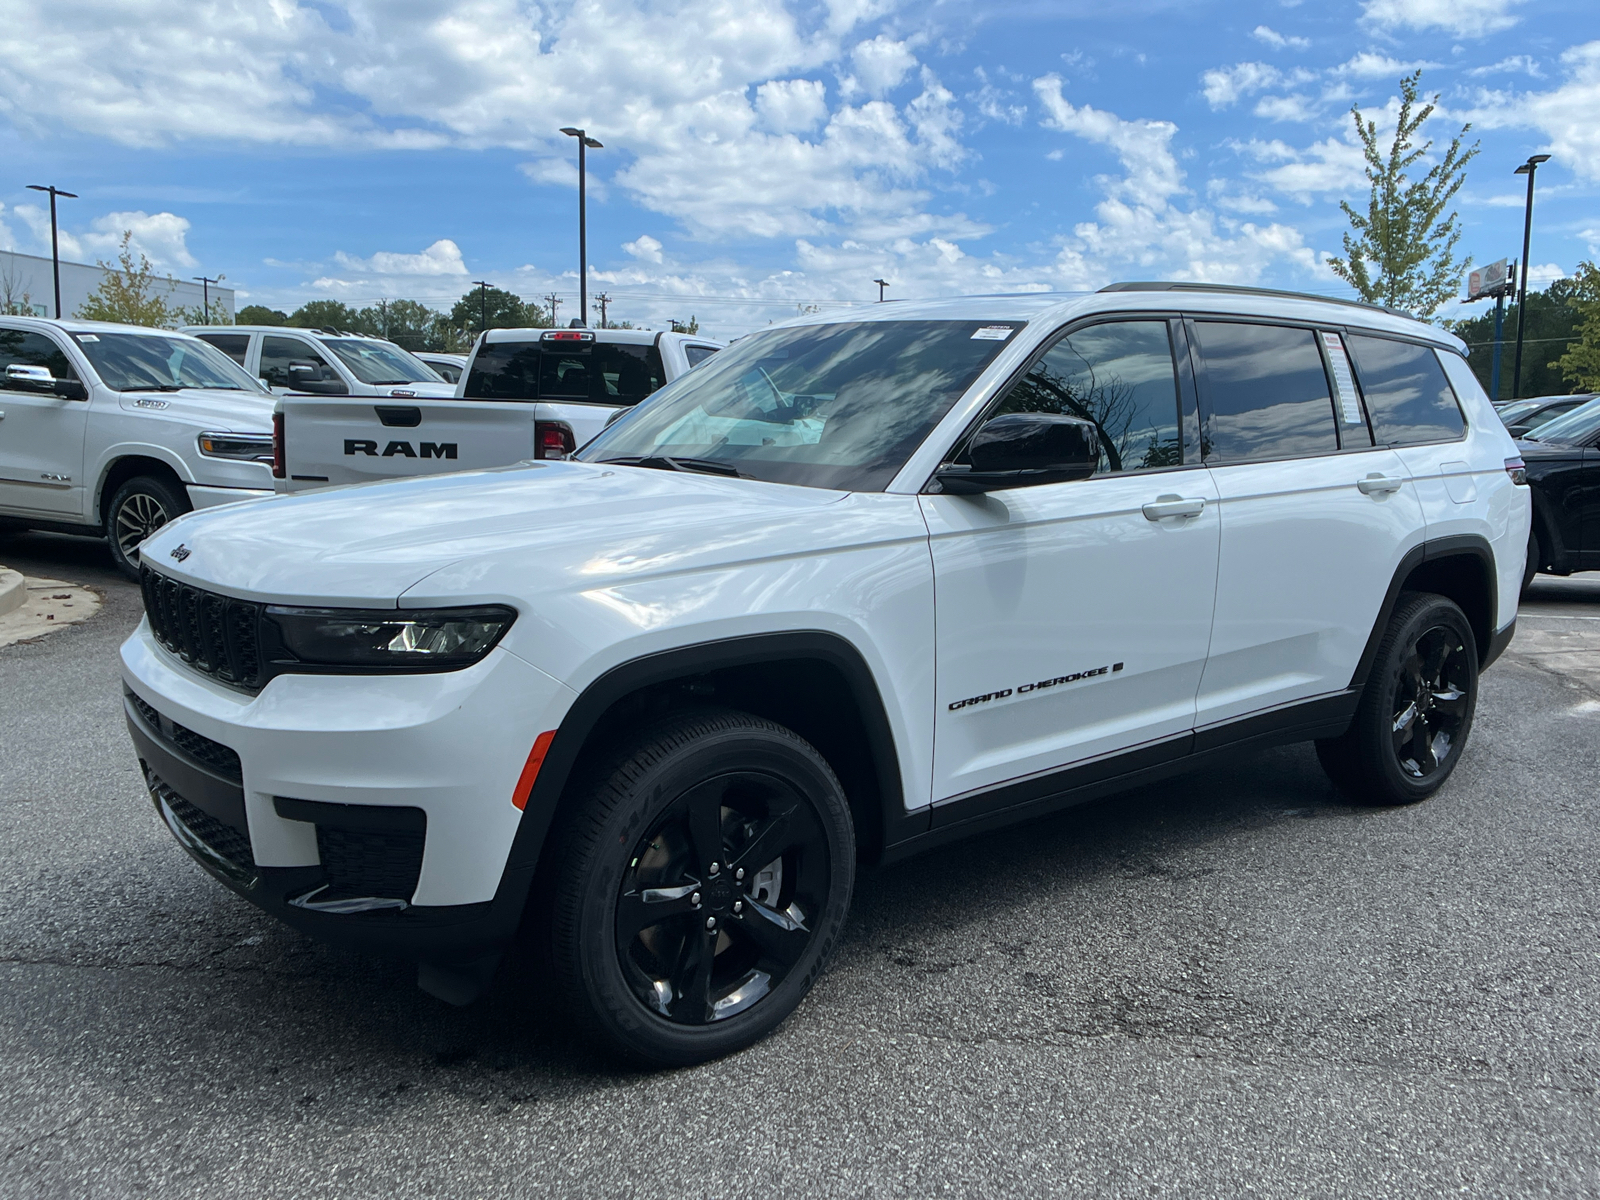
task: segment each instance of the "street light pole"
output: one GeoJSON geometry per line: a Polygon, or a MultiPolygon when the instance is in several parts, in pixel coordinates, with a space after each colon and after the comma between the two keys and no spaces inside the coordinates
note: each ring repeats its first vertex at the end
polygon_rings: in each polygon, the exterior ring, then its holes
{"type": "Polygon", "coordinates": [[[209,302],[209,284],[215,282],[221,282],[221,277],[215,278],[203,277],[192,277],[197,281],[203,282],[203,304],[205,317],[204,323],[210,325],[209,302]]]}
{"type": "Polygon", "coordinates": [[[887,281],[880,278],[873,281],[879,286],[880,291],[879,298],[879,302],[883,302],[885,289],[889,285],[887,281]]]}
{"type": "Polygon", "coordinates": [[[27,185],[28,189],[49,193],[50,203],[54,284],[55,316],[58,320],[62,318],[59,260],[57,214],[57,197],[78,198],[76,194],[63,191],[52,185],[27,185]]]}
{"type": "Polygon", "coordinates": [[[603,149],[602,143],[587,136],[586,131],[571,127],[562,127],[561,132],[578,140],[579,198],[580,312],[579,324],[586,324],[588,310],[586,248],[586,148],[603,149]]]}
{"type": "Polygon", "coordinates": [[[1531,221],[1536,171],[1539,165],[1549,160],[1550,155],[1532,155],[1526,163],[1516,168],[1514,174],[1526,174],[1528,178],[1527,193],[1525,207],[1525,224],[1522,260],[1522,272],[1519,284],[1517,334],[1514,362],[1512,399],[1520,398],[1520,382],[1526,314],[1526,296],[1530,259],[1531,221]]]}
{"type": "Polygon", "coordinates": [[[475,285],[480,287],[481,291],[481,313],[480,332],[486,332],[487,326],[487,289],[489,285],[486,281],[474,281],[475,285]]]}

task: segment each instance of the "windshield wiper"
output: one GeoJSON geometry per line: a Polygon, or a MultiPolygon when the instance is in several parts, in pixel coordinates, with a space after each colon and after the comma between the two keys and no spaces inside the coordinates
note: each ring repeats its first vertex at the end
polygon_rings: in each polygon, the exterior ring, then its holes
{"type": "Polygon", "coordinates": [[[727,463],[706,459],[653,455],[599,460],[606,465],[627,465],[653,469],[692,473],[699,473],[741,478],[751,478],[750,476],[727,463]]]}

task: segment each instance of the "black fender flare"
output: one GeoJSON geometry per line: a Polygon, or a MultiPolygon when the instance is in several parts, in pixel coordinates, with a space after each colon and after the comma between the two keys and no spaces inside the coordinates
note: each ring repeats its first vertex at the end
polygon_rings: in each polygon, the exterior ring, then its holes
{"type": "Polygon", "coordinates": [[[1379,643],[1397,604],[1405,582],[1424,563],[1455,557],[1470,557],[1481,562],[1488,585],[1488,627],[1478,645],[1480,669],[1487,668],[1504,648],[1504,643],[1497,645],[1498,621],[1498,579],[1493,548],[1485,537],[1475,534],[1462,534],[1424,541],[1407,552],[1396,567],[1349,687],[1356,692],[1364,687],[1375,659],[1379,643]]]}

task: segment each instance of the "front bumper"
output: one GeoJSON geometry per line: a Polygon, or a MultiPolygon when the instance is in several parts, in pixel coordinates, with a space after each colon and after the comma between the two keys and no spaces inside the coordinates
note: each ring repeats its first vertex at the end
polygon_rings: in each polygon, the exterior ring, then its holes
{"type": "Polygon", "coordinates": [[[143,621],[122,648],[125,717],[157,811],[181,844],[215,879],[311,936],[373,952],[436,962],[467,962],[503,946],[516,930],[534,863],[509,857],[521,817],[510,798],[537,733],[556,728],[574,696],[569,689],[502,649],[466,671],[406,676],[278,676],[255,695],[232,690],[191,671],[156,642],[143,621]]]}

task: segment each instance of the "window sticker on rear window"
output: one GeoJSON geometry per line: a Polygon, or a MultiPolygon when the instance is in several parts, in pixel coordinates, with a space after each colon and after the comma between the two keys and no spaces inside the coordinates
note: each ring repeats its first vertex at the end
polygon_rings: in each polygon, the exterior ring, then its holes
{"type": "Polygon", "coordinates": [[[1002,341],[1008,338],[1015,330],[1009,326],[988,326],[977,329],[971,336],[971,340],[993,340],[1002,341]]]}
{"type": "Polygon", "coordinates": [[[1347,426],[1361,426],[1365,423],[1355,386],[1353,372],[1340,334],[1324,330],[1321,335],[1329,358],[1342,423],[1347,426]]]}

